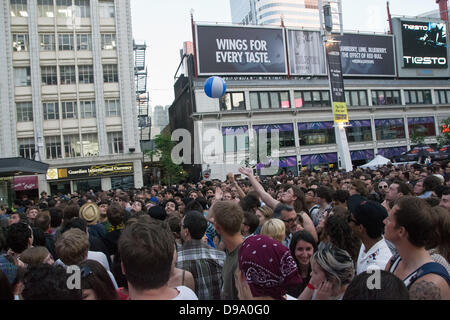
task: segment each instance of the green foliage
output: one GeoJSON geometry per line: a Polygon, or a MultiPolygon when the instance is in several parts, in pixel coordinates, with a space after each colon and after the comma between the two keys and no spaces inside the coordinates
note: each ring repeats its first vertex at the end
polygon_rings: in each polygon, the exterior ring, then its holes
{"type": "Polygon", "coordinates": [[[178,165],[172,162],[171,153],[173,148],[176,144],[176,142],[171,140],[171,135],[167,133],[163,133],[155,136],[154,143],[154,149],[147,153],[151,158],[155,157],[159,157],[159,162],[160,166],[163,170],[162,175],[162,181],[167,184],[176,184],[184,180],[188,175],[183,169],[181,165],[178,165]]]}
{"type": "Polygon", "coordinates": [[[410,132],[410,136],[411,144],[416,145],[423,144],[425,141],[425,137],[423,133],[417,130],[412,130],[414,131],[410,132]]]}

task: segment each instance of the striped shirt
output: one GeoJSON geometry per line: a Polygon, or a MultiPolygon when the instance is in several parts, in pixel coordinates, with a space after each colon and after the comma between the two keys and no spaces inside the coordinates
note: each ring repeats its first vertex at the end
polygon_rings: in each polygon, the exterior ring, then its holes
{"type": "Polygon", "coordinates": [[[185,242],[178,253],[178,257],[176,267],[188,271],[192,273],[195,283],[195,292],[199,299],[200,300],[220,300],[222,287],[222,270],[226,256],[225,252],[209,247],[211,246],[206,245],[200,240],[192,240],[185,242]]]}

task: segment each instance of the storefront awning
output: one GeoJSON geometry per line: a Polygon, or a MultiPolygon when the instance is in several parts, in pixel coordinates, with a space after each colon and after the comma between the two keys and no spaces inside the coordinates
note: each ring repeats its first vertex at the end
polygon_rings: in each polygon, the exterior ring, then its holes
{"type": "Polygon", "coordinates": [[[0,158],[0,177],[5,177],[18,176],[38,174],[46,174],[49,166],[49,164],[20,157],[14,158],[0,158]]]}

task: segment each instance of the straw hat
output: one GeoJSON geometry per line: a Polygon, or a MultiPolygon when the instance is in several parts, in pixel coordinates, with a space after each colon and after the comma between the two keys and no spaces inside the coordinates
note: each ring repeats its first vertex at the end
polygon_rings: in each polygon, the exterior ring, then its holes
{"type": "Polygon", "coordinates": [[[79,213],[80,218],[81,218],[88,222],[88,224],[94,224],[98,222],[100,215],[100,211],[98,206],[94,203],[86,203],[80,208],[79,213]]]}

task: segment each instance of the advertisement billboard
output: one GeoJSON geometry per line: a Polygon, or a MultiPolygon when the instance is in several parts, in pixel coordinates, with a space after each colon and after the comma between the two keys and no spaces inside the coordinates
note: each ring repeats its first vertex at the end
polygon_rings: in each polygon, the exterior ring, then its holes
{"type": "Polygon", "coordinates": [[[211,25],[196,25],[196,47],[198,71],[199,75],[282,75],[287,74],[286,52],[285,39],[283,29],[279,28],[250,27],[217,26],[211,25]]]}
{"type": "Polygon", "coordinates": [[[402,20],[401,23],[403,55],[403,68],[424,68],[443,69],[448,67],[447,56],[447,35],[446,24],[443,22],[431,22],[402,20]]]}
{"type": "Polygon", "coordinates": [[[341,42],[342,71],[344,76],[377,76],[396,77],[393,37],[391,36],[368,35],[358,34],[344,34],[344,36],[338,38],[341,42]]]}
{"type": "Polygon", "coordinates": [[[326,75],[326,61],[323,43],[319,32],[298,30],[288,30],[287,32],[290,73],[293,75],[326,75]]]}

